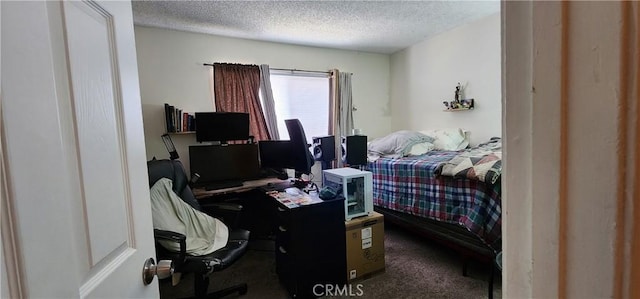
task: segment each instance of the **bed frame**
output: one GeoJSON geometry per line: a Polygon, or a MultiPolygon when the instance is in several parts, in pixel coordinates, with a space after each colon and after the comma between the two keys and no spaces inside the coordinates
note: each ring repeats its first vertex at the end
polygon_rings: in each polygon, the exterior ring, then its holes
{"type": "Polygon", "coordinates": [[[471,258],[487,264],[489,273],[488,286],[488,298],[493,298],[493,281],[496,268],[495,269],[496,252],[477,237],[461,226],[453,224],[437,221],[400,212],[376,206],[373,207],[375,211],[384,215],[385,219],[385,223],[393,224],[406,229],[426,238],[455,250],[462,256],[463,266],[462,272],[463,276],[467,276],[467,266],[471,258]]]}

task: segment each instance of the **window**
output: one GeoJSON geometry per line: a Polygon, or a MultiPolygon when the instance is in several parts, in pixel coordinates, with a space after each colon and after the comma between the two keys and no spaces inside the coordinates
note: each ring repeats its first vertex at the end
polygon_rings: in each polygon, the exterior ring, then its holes
{"type": "Polygon", "coordinates": [[[328,74],[323,73],[282,71],[272,70],[270,78],[275,105],[275,111],[278,121],[278,130],[281,140],[288,140],[289,138],[284,120],[289,119],[296,118],[300,120],[303,126],[308,143],[312,143],[312,137],[323,136],[329,135],[329,108],[330,83],[328,74]]]}

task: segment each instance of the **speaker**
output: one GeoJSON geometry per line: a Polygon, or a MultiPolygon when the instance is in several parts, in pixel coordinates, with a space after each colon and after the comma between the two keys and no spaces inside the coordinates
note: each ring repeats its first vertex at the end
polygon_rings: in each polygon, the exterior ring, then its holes
{"type": "Polygon", "coordinates": [[[334,136],[325,136],[321,137],[312,137],[313,146],[312,144],[314,159],[317,161],[329,162],[335,159],[335,141],[334,136]]]}
{"type": "Polygon", "coordinates": [[[367,162],[367,136],[359,135],[353,135],[351,136],[342,137],[342,160],[344,164],[351,165],[365,165],[367,162]]]}

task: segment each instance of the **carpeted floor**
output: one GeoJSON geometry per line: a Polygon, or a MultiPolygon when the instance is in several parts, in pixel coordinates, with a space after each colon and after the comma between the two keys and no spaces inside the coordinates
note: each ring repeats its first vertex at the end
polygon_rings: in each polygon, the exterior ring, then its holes
{"type": "MultiPolygon", "coordinates": [[[[399,228],[385,225],[385,272],[373,276],[365,280],[353,282],[353,295],[361,294],[356,290],[362,290],[361,298],[385,299],[392,298],[488,298],[488,281],[489,271],[486,265],[472,261],[469,265],[466,277],[462,275],[462,261],[456,253],[444,247],[429,242],[399,228]]],[[[234,294],[226,298],[273,298],[290,298],[280,283],[275,272],[275,257],[273,252],[256,244],[239,261],[224,271],[211,275],[210,290],[217,290],[241,282],[248,282],[248,293],[241,297],[234,294]]],[[[176,298],[192,296],[193,281],[191,275],[185,275],[179,285],[172,287],[169,279],[160,282],[161,298],[176,298]]],[[[501,281],[499,272],[495,278],[493,295],[497,299],[501,298],[501,281]]],[[[347,296],[333,298],[349,298],[347,296]]]]}

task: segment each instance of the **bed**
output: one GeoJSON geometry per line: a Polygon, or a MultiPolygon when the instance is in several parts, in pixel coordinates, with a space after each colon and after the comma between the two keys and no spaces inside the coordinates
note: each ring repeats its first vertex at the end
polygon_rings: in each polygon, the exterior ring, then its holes
{"type": "MultiPolygon", "coordinates": [[[[430,149],[419,155],[408,155],[402,151],[374,159],[368,163],[367,168],[373,175],[373,202],[375,210],[385,215],[385,221],[408,228],[451,247],[467,257],[473,257],[491,262],[501,250],[501,143],[498,137],[476,147],[454,150],[436,150],[430,149]]],[[[426,141],[422,140],[418,142],[403,143],[402,148],[426,141]]]]}

